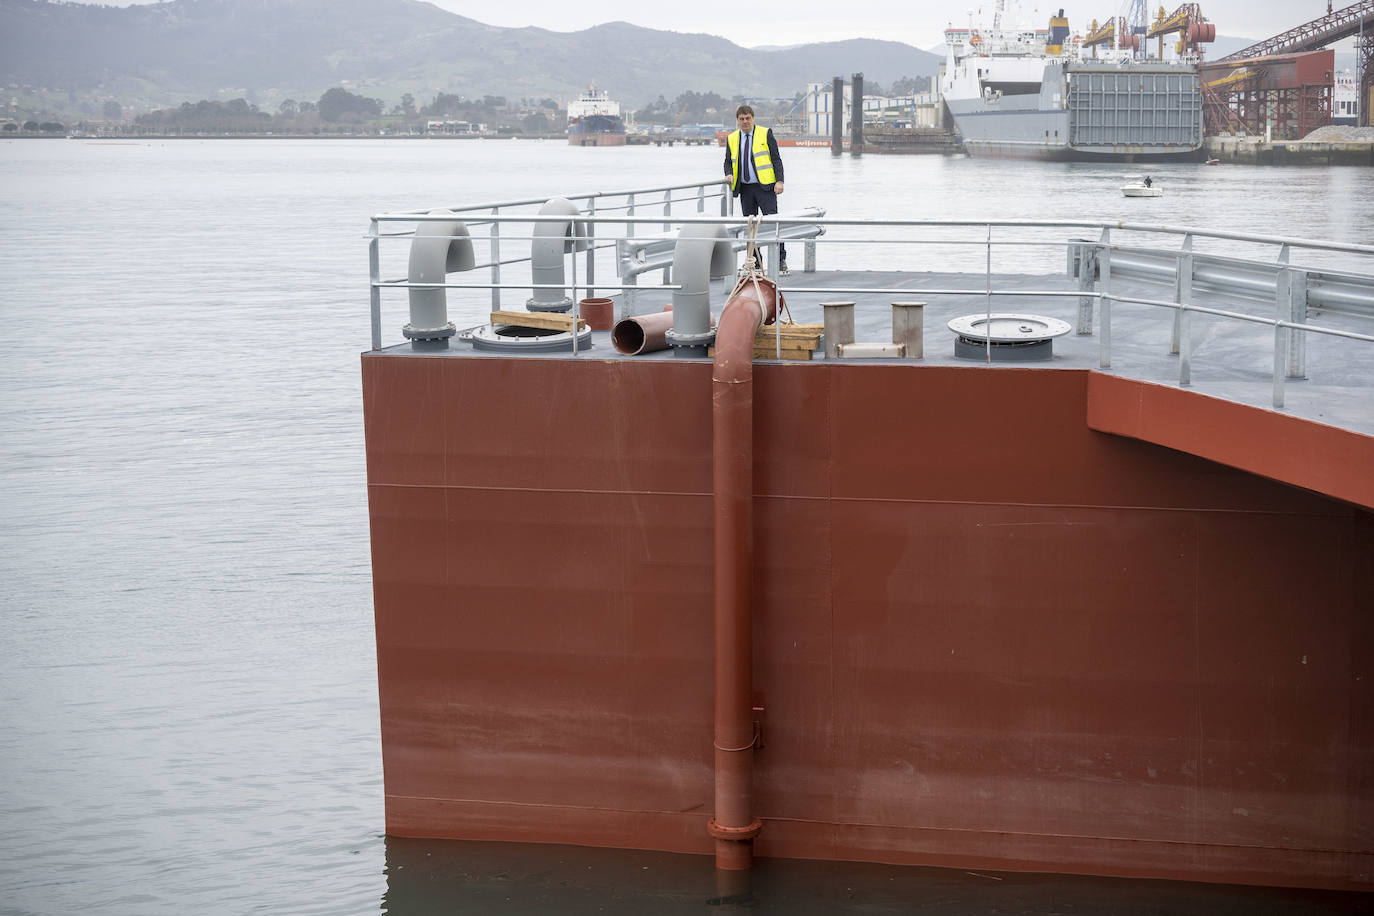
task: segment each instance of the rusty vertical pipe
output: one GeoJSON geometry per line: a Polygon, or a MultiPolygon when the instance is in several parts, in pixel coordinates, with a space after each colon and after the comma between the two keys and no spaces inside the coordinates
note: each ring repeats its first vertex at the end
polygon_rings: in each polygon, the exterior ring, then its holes
{"type": "Polygon", "coordinates": [[[716,869],[726,871],[742,871],[752,866],[753,842],[762,824],[752,813],[752,763],[756,737],[752,709],[752,536],[753,402],[752,363],[753,341],[759,327],[774,315],[775,287],[766,280],[746,284],[724,306],[717,329],[713,374],[713,444],[715,695],[714,717],[715,815],[709,822],[708,831],[715,840],[716,869]]]}

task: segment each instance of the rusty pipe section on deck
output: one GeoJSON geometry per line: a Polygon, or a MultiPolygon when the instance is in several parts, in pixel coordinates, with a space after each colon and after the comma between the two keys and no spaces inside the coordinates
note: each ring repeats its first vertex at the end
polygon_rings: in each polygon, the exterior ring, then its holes
{"type": "Polygon", "coordinates": [[[638,316],[631,316],[620,320],[612,327],[612,342],[617,351],[626,355],[635,355],[659,351],[667,348],[669,344],[666,336],[673,326],[673,306],[669,303],[661,312],[638,316]]]}
{"type": "Polygon", "coordinates": [[[669,311],[639,316],[633,316],[622,319],[612,327],[612,343],[618,352],[628,355],[636,355],[659,351],[668,348],[667,334],[673,326],[673,316],[669,311]]]}
{"type": "Polygon", "coordinates": [[[718,322],[713,370],[713,470],[715,687],[714,720],[715,811],[707,830],[715,840],[715,862],[717,870],[738,871],[752,867],[753,841],[762,828],[752,811],[752,768],[756,734],[752,706],[752,591],[753,393],[752,360],[754,335],[775,312],[776,286],[761,278],[743,283],[726,303],[718,322]]]}

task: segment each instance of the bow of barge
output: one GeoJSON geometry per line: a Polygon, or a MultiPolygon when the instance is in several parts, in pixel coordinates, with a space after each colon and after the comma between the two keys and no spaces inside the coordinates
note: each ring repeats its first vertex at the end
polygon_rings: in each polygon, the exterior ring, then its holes
{"type": "MultiPolygon", "coordinates": [[[[1093,257],[1071,247],[1069,274],[1002,274],[987,281],[1077,325],[1044,364],[992,364],[955,357],[947,321],[985,308],[982,273],[798,271],[781,286],[799,323],[823,323],[821,301],[854,299],[858,340],[889,340],[890,301],[925,299],[922,358],[757,359],[753,372],[752,614],[753,802],[757,855],[1370,890],[1374,877],[1374,352],[1360,310],[1325,318],[1349,336],[1307,334],[1303,381],[1288,381],[1284,409],[1273,408],[1268,363],[1277,326],[1245,324],[1207,335],[1208,359],[1230,364],[1177,385],[1180,357],[1167,346],[1174,313],[1122,305],[1160,297],[1158,284],[1112,271],[1113,245],[1092,243],[1093,257]]],[[[592,330],[578,353],[490,352],[452,339],[445,347],[375,346],[361,358],[388,834],[558,843],[710,853],[713,841],[713,472],[711,360],[617,353],[608,331],[592,330]]],[[[619,314],[656,312],[669,298],[620,281],[619,314]]],[[[1221,288],[1186,301],[1223,312],[1244,307],[1221,288]]]]}

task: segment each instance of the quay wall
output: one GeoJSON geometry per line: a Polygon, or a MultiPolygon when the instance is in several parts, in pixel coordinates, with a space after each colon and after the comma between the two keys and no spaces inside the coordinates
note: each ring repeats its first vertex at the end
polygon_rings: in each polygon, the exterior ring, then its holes
{"type": "Polygon", "coordinates": [[[1374,166],[1374,141],[1312,141],[1298,140],[1269,142],[1256,138],[1213,136],[1205,138],[1204,147],[1207,157],[1220,159],[1224,163],[1272,165],[1341,165],[1374,166]]]}
{"type": "MultiPolygon", "coordinates": [[[[755,812],[764,822],[757,855],[1374,890],[1374,512],[1147,442],[1090,429],[1088,370],[761,364],[755,370],[754,684],[763,740],[755,755],[755,812]]],[[[708,854],[712,791],[711,365],[707,362],[367,355],[362,358],[387,828],[389,835],[592,845],[708,854]]]]}

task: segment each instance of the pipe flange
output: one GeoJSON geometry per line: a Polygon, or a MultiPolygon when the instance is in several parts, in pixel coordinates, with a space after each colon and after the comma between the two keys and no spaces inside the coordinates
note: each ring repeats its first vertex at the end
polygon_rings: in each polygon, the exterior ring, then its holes
{"type": "Polygon", "coordinates": [[[748,825],[744,827],[727,827],[719,825],[713,816],[708,822],[707,830],[709,835],[716,839],[722,840],[741,841],[751,840],[758,836],[762,828],[762,822],[756,818],[748,825]]]}
{"type": "Polygon", "coordinates": [[[452,337],[457,333],[454,323],[449,323],[441,327],[427,329],[423,328],[418,329],[407,323],[402,329],[403,336],[412,340],[434,340],[452,337]]]}
{"type": "Polygon", "coordinates": [[[714,343],[716,335],[714,328],[703,333],[691,334],[680,332],[670,328],[665,334],[666,340],[671,347],[707,347],[714,343]]]}
{"type": "Polygon", "coordinates": [[[527,300],[526,309],[532,312],[567,312],[571,310],[573,305],[573,301],[571,297],[565,297],[561,300],[547,301],[540,301],[533,298],[527,300]]]}

